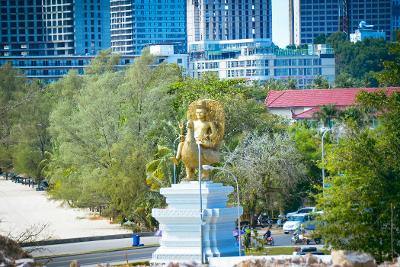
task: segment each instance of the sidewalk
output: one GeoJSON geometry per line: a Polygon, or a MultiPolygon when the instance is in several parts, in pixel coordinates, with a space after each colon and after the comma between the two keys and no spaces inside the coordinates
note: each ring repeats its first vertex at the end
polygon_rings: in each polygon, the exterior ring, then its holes
{"type": "MultiPolygon", "coordinates": [[[[51,245],[36,247],[25,247],[24,250],[28,251],[32,251],[31,253],[33,257],[64,255],[79,254],[83,254],[91,252],[107,250],[112,250],[123,249],[132,247],[132,238],[125,238],[123,239],[104,240],[73,243],[63,244],[51,245]]],[[[143,245],[147,246],[154,245],[159,246],[159,237],[150,236],[148,237],[142,237],[140,240],[143,245]]]]}

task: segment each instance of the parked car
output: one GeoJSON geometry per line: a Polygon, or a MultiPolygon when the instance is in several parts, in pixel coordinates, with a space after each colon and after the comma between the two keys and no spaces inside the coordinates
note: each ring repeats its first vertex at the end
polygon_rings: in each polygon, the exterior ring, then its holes
{"type": "Polygon", "coordinates": [[[288,220],[284,223],[283,228],[283,232],[286,234],[293,232],[300,227],[301,224],[305,224],[307,222],[311,221],[312,219],[311,215],[307,214],[295,214],[287,217],[288,220]]]}
{"type": "Polygon", "coordinates": [[[288,217],[292,215],[298,214],[302,214],[316,212],[316,207],[304,207],[294,212],[287,213],[286,217],[288,217]]]}
{"type": "Polygon", "coordinates": [[[323,252],[318,250],[316,247],[304,247],[300,249],[301,250],[297,252],[296,255],[305,255],[311,253],[309,254],[318,255],[324,255],[324,253],[323,252]]]}

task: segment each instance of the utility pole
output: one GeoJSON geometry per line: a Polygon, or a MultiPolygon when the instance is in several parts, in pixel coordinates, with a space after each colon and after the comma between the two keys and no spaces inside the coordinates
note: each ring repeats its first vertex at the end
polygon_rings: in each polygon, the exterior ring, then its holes
{"type": "Polygon", "coordinates": [[[391,250],[392,258],[392,262],[394,262],[394,249],[393,240],[394,242],[393,237],[393,203],[391,203],[391,250]]]}

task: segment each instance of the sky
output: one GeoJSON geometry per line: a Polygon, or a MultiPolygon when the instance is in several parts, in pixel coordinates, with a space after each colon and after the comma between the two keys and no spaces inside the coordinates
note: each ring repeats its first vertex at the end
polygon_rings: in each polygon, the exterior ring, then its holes
{"type": "Polygon", "coordinates": [[[289,43],[289,0],[272,0],[272,41],[277,45],[282,48],[286,47],[289,43]]]}

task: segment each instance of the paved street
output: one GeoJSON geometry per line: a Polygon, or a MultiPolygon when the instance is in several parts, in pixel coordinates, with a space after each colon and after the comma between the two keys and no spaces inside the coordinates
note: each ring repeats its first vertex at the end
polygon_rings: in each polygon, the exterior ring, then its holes
{"type": "MultiPolygon", "coordinates": [[[[61,244],[36,247],[29,247],[23,248],[28,251],[32,250],[31,254],[35,257],[44,256],[50,256],[68,254],[78,254],[91,252],[95,251],[106,250],[113,250],[117,249],[128,248],[132,246],[132,238],[122,238],[124,239],[103,240],[83,242],[61,244]]],[[[150,236],[150,237],[141,237],[141,243],[145,245],[159,245],[159,240],[158,242],[159,237],[150,236]]]]}
{"type": "MultiPolygon", "coordinates": [[[[39,262],[44,263],[49,267],[56,266],[69,266],[69,263],[73,260],[78,260],[82,266],[95,266],[99,263],[121,263],[127,260],[130,262],[134,261],[149,260],[152,254],[158,246],[153,247],[131,248],[132,242],[132,238],[124,238],[126,239],[105,240],[85,242],[75,243],[44,246],[42,250],[34,251],[32,254],[37,257],[38,256],[48,255],[48,258],[39,260],[39,262]],[[82,254],[69,256],[56,256],[59,255],[68,253],[72,254],[77,253],[82,253],[82,254]],[[117,250],[115,251],[100,251],[102,250],[117,250]],[[84,254],[90,251],[93,253],[84,254]]],[[[290,246],[291,235],[279,234],[273,234],[275,241],[275,246],[290,246]]],[[[141,237],[141,243],[148,245],[158,245],[158,237],[141,237]]]]}
{"type": "MultiPolygon", "coordinates": [[[[108,250],[123,249],[128,248],[132,246],[132,238],[122,238],[124,239],[103,240],[83,242],[61,244],[36,247],[26,247],[25,250],[33,252],[31,253],[34,257],[47,256],[53,256],[67,254],[80,254],[97,251],[104,250],[108,250]]],[[[291,235],[279,234],[273,234],[275,246],[289,246],[291,245],[290,241],[291,235]]],[[[149,236],[151,237],[141,237],[141,243],[145,245],[159,245],[159,237],[149,236]]]]}
{"type": "MultiPolygon", "coordinates": [[[[79,254],[102,250],[106,250],[128,248],[132,246],[132,238],[124,238],[120,239],[102,240],[94,241],[82,242],[62,244],[43,246],[37,247],[29,247],[23,248],[28,251],[33,251],[31,253],[34,257],[47,256],[61,255],[66,254],[79,254]]],[[[142,237],[140,240],[142,244],[146,245],[157,245],[160,243],[158,241],[159,237],[148,236],[150,237],[142,237]]]]}
{"type": "Polygon", "coordinates": [[[124,262],[129,261],[129,262],[146,260],[150,259],[152,254],[157,248],[157,247],[144,248],[125,250],[109,252],[104,252],[87,254],[75,256],[69,256],[57,257],[41,260],[38,261],[48,267],[68,267],[72,260],[78,260],[81,266],[96,266],[101,263],[120,263],[124,262]]]}

